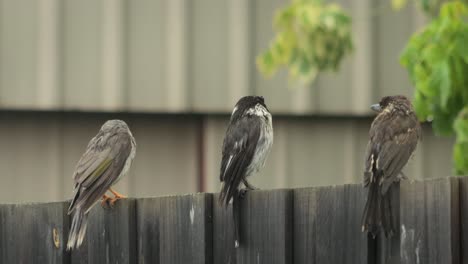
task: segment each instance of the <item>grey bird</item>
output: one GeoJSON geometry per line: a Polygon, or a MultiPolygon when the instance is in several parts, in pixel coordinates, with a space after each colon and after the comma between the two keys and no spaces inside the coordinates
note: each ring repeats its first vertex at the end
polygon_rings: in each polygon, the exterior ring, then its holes
{"type": "Polygon", "coordinates": [[[73,177],[74,183],[74,197],[68,209],[68,215],[73,214],[72,224],[70,230],[67,246],[67,250],[71,250],[79,247],[82,243],[86,233],[87,221],[87,216],[92,207],[103,197],[103,203],[110,202],[111,206],[116,200],[125,197],[110,188],[121,179],[128,171],[135,156],[136,150],[136,142],[130,130],[125,122],[120,120],[109,120],[103,125],[98,133],[89,143],[85,152],[77,164],[75,170],[73,177]],[[115,195],[112,199],[104,194],[109,190],[115,195]]]}
{"type": "Polygon", "coordinates": [[[232,199],[233,203],[233,211],[235,230],[235,247],[239,247],[239,205],[238,198],[244,194],[245,190],[240,188],[242,184],[248,189],[255,189],[247,180],[247,177],[259,171],[264,165],[269,152],[273,143],[273,136],[272,117],[264,101],[264,98],[260,96],[245,96],[239,100],[233,110],[228,128],[227,129],[222,148],[222,157],[220,175],[220,179],[222,186],[219,198],[219,202],[226,207],[232,199]]]}

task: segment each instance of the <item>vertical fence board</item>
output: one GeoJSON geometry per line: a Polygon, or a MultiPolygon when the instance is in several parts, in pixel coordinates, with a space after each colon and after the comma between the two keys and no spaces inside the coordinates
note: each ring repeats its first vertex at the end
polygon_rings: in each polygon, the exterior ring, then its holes
{"type": "Polygon", "coordinates": [[[382,232],[375,240],[370,238],[370,243],[376,243],[376,251],[375,251],[377,263],[382,264],[400,264],[400,187],[400,183],[393,185],[389,191],[391,196],[391,201],[393,221],[396,233],[392,237],[386,238],[382,232]]]}
{"type": "Polygon", "coordinates": [[[282,263],[292,263],[292,253],[293,245],[292,236],[293,228],[292,224],[293,220],[293,192],[290,190],[272,190],[268,191],[256,191],[248,192],[240,204],[240,235],[241,243],[236,253],[237,263],[241,264],[246,263],[267,263],[271,264],[282,263]]]}
{"type": "Polygon", "coordinates": [[[468,177],[462,177],[459,179],[460,191],[460,220],[461,218],[460,225],[460,241],[461,245],[460,248],[460,255],[461,259],[460,263],[468,264],[468,177]]]}
{"type": "Polygon", "coordinates": [[[68,236],[69,222],[69,218],[67,214],[68,202],[59,202],[55,203],[35,204],[4,205],[0,205],[0,263],[48,263],[55,264],[61,263],[65,264],[70,263],[70,257],[66,250],[66,240],[68,236]]]}
{"type": "Polygon", "coordinates": [[[234,246],[234,224],[232,210],[232,204],[227,208],[225,208],[218,203],[219,194],[215,194],[213,198],[213,263],[226,263],[233,264],[237,263],[236,258],[236,250],[234,246]]]}
{"type": "Polygon", "coordinates": [[[366,234],[362,233],[360,224],[361,216],[365,202],[365,192],[361,184],[351,185],[298,189],[294,191],[294,263],[300,264],[303,263],[367,263],[367,243],[366,234]],[[336,249],[345,249],[340,252],[336,249]]]}
{"type": "Polygon", "coordinates": [[[217,203],[218,194],[198,194],[157,198],[127,199],[117,202],[113,209],[103,209],[98,205],[90,212],[87,232],[84,245],[70,254],[65,251],[71,218],[67,215],[68,202],[37,204],[0,205],[0,263],[176,263],[233,263],[342,263],[346,264],[363,263],[406,264],[467,263],[465,249],[468,239],[468,228],[465,220],[468,216],[468,178],[443,178],[416,182],[405,181],[392,192],[393,214],[400,233],[389,240],[381,237],[369,244],[366,234],[362,233],[360,224],[366,193],[360,184],[287,190],[249,191],[240,203],[240,221],[241,247],[234,249],[232,207],[225,209],[217,203]],[[374,252],[377,256],[369,261],[368,254],[374,252]]]}
{"type": "Polygon", "coordinates": [[[448,263],[459,263],[460,258],[459,245],[459,185],[458,178],[440,178],[442,179],[429,180],[418,182],[410,182],[406,181],[401,184],[401,191],[400,195],[401,203],[400,211],[401,235],[401,263],[406,264],[423,263],[427,264],[448,263]]]}
{"type": "Polygon", "coordinates": [[[72,264],[83,263],[97,263],[101,264],[126,263],[136,263],[136,246],[135,199],[124,199],[116,202],[113,208],[104,208],[98,203],[90,212],[88,219],[88,223],[86,236],[82,245],[79,249],[72,252],[72,264]]]}
{"type": "Polygon", "coordinates": [[[138,249],[139,263],[169,263],[173,264],[184,263],[200,264],[204,263],[208,264],[212,263],[212,194],[194,194],[196,195],[173,196],[169,197],[138,199],[137,204],[137,221],[139,238],[138,241],[138,249]]]}

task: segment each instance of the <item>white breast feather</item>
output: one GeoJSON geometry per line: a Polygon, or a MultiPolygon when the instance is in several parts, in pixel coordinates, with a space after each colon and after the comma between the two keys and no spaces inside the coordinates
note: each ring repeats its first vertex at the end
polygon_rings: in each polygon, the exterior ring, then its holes
{"type": "MultiPolygon", "coordinates": [[[[129,156],[125,162],[125,164],[122,170],[117,179],[113,184],[116,184],[122,178],[126,175],[131,165],[136,153],[136,147],[132,142],[130,155],[129,156]]],[[[133,137],[130,131],[129,133],[131,138],[133,137]]]]}
{"type": "Polygon", "coordinates": [[[262,168],[263,168],[270,150],[273,143],[273,139],[272,118],[271,114],[261,105],[257,103],[256,107],[247,111],[247,114],[252,114],[261,117],[261,129],[259,139],[252,161],[247,169],[246,177],[252,174],[258,172],[262,168]]]}

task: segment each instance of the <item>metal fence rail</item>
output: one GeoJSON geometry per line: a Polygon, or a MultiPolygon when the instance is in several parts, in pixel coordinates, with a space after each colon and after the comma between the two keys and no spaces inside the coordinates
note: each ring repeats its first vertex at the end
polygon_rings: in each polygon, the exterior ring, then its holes
{"type": "Polygon", "coordinates": [[[191,195],[122,200],[112,209],[106,209],[96,206],[90,214],[86,240],[80,249],[70,254],[65,251],[70,219],[67,214],[68,202],[0,205],[0,263],[240,263],[347,263],[351,264],[380,263],[465,263],[466,258],[468,235],[466,224],[468,220],[468,178],[442,178],[415,182],[406,181],[401,184],[399,193],[394,198],[395,210],[399,219],[400,233],[389,240],[383,238],[371,239],[361,232],[360,221],[366,195],[361,185],[351,185],[294,189],[262,190],[248,193],[241,205],[241,248],[234,249],[231,211],[220,208],[217,202],[217,194],[201,193],[191,195]]]}

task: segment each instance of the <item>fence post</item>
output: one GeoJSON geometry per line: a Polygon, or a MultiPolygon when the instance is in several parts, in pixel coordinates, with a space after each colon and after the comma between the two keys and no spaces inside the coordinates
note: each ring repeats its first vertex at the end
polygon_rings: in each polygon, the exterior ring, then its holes
{"type": "Polygon", "coordinates": [[[235,264],[237,263],[236,256],[236,250],[234,246],[234,224],[232,210],[232,203],[226,208],[220,205],[218,201],[219,197],[219,193],[215,193],[213,197],[213,263],[224,263],[235,264]]]}
{"type": "Polygon", "coordinates": [[[358,263],[363,264],[367,263],[367,243],[366,234],[361,232],[361,217],[365,202],[365,195],[366,193],[360,184],[351,185],[307,188],[294,190],[294,264],[311,263],[347,263],[351,264],[358,263]]]}
{"type": "Polygon", "coordinates": [[[70,255],[65,251],[69,227],[69,218],[67,214],[68,202],[56,202],[54,203],[32,204],[24,204],[14,205],[12,204],[0,205],[0,263],[41,263],[55,263],[70,264],[70,255]]]}
{"type": "Polygon", "coordinates": [[[241,242],[240,246],[236,251],[236,260],[238,264],[251,263],[288,264],[293,263],[293,233],[293,194],[292,190],[286,190],[282,190],[256,191],[251,191],[247,193],[240,203],[240,230],[241,242]]]}
{"type": "Polygon", "coordinates": [[[167,197],[138,199],[137,204],[138,253],[139,263],[182,264],[188,263],[195,264],[212,264],[212,194],[200,194],[167,197]]]}
{"type": "Polygon", "coordinates": [[[83,243],[80,248],[72,252],[72,264],[85,263],[136,263],[136,240],[135,207],[135,199],[123,199],[116,202],[113,208],[103,208],[99,203],[91,209],[88,218],[87,232],[83,243]]]}
{"type": "Polygon", "coordinates": [[[459,263],[460,257],[460,241],[459,226],[460,222],[459,207],[459,179],[454,177],[412,182],[407,181],[401,182],[400,205],[400,214],[401,264],[424,264],[459,263]]]}
{"type": "Polygon", "coordinates": [[[460,190],[460,220],[461,218],[460,227],[460,241],[461,245],[460,250],[460,255],[461,261],[459,263],[468,264],[468,177],[464,176],[459,178],[460,190]]]}
{"type": "Polygon", "coordinates": [[[400,183],[394,183],[389,191],[388,195],[390,195],[391,202],[391,206],[392,220],[394,224],[395,232],[392,237],[387,238],[384,233],[380,233],[375,239],[369,238],[369,242],[375,244],[374,248],[376,256],[375,257],[376,263],[381,264],[400,264],[400,183]]]}

